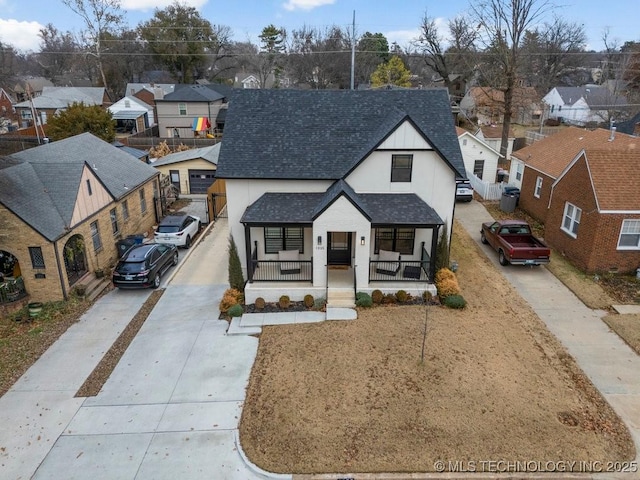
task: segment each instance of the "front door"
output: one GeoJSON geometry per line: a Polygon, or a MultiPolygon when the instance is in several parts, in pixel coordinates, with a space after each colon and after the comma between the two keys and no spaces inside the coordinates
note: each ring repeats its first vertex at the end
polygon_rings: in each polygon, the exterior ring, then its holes
{"type": "Polygon", "coordinates": [[[329,265],[351,265],[352,232],[328,232],[328,244],[327,261],[329,265]]]}

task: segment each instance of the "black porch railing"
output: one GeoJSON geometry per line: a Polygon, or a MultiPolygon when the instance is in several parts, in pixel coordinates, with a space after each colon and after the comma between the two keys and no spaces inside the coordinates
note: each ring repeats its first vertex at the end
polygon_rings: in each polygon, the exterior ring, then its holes
{"type": "Polygon", "coordinates": [[[392,261],[386,261],[370,260],[369,265],[369,282],[382,281],[423,282],[430,281],[430,267],[431,259],[423,245],[421,252],[421,260],[404,260],[392,261]]]}
{"type": "Polygon", "coordinates": [[[9,303],[13,302],[22,298],[27,295],[22,277],[18,277],[15,279],[10,280],[8,279],[0,283],[0,304],[9,303]]]}
{"type": "Polygon", "coordinates": [[[260,260],[254,259],[252,254],[250,269],[251,273],[249,277],[250,281],[264,281],[285,282],[289,281],[306,282],[313,282],[313,271],[312,260],[283,261],[277,260],[260,260]]]}

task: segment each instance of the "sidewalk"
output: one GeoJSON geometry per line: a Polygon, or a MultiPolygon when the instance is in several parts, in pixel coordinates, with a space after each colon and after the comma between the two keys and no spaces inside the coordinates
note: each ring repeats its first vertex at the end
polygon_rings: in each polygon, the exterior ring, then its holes
{"type": "Polygon", "coordinates": [[[113,291],[104,296],[39,359],[0,401],[0,448],[1,479],[17,479],[208,479],[245,480],[259,478],[259,474],[248,468],[236,446],[238,425],[247,382],[257,349],[258,339],[250,336],[226,336],[227,322],[219,320],[218,302],[227,286],[227,255],[228,227],[225,219],[206,232],[190,250],[179,252],[190,256],[163,282],[169,285],[98,395],[86,398],[74,398],[75,393],[147,298],[151,291],[113,291]]]}
{"type": "MultiPolygon", "coordinates": [[[[605,312],[592,310],[586,307],[569,289],[544,267],[534,267],[500,266],[495,252],[487,245],[481,244],[479,234],[482,223],[494,220],[481,203],[474,201],[467,204],[457,204],[455,217],[486,254],[546,324],[548,329],[556,336],[629,428],[636,445],[636,461],[640,461],[640,357],[601,320],[605,312]]],[[[618,478],[638,478],[638,474],[626,474],[618,478]]],[[[605,478],[617,478],[608,473],[605,478]]]]}

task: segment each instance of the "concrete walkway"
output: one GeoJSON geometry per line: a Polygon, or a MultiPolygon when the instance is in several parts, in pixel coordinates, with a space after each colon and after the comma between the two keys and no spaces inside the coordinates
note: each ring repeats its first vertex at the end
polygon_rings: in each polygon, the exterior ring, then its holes
{"type": "MultiPolygon", "coordinates": [[[[467,204],[457,204],[456,209],[456,218],[492,261],[546,324],[548,329],[557,337],[629,428],[636,444],[636,461],[640,461],[640,357],[601,320],[605,312],[589,309],[561,282],[544,267],[499,266],[496,253],[487,245],[480,244],[481,223],[494,220],[481,203],[473,201],[467,204]]],[[[619,478],[640,478],[640,473],[623,475],[619,478]]],[[[614,478],[610,473],[601,478],[614,478]]]]}
{"type": "Polygon", "coordinates": [[[87,398],[74,398],[75,393],[149,295],[149,291],[112,291],[103,297],[42,356],[0,401],[0,479],[155,479],[218,479],[241,480],[261,478],[260,471],[249,468],[237,446],[237,428],[250,372],[257,351],[258,339],[250,336],[226,336],[228,322],[219,320],[218,303],[227,285],[227,253],[228,231],[226,220],[222,220],[212,229],[208,229],[187,253],[189,257],[165,280],[166,290],[98,395],[87,398]]]}

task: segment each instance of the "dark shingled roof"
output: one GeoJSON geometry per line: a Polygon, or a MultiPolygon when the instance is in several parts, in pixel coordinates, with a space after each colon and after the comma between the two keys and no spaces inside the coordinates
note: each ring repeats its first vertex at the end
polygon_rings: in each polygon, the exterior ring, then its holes
{"type": "Polygon", "coordinates": [[[241,219],[241,223],[257,225],[278,224],[311,224],[333,201],[341,196],[347,197],[373,225],[413,225],[417,226],[440,225],[445,224],[434,209],[427,204],[419,197],[413,193],[357,194],[342,180],[338,180],[323,193],[266,193],[247,208],[241,219]]]}
{"type": "Polygon", "coordinates": [[[190,85],[177,89],[173,92],[166,95],[161,99],[157,99],[156,102],[160,102],[164,101],[171,102],[211,102],[224,99],[231,94],[231,88],[225,85],[213,84],[206,84],[204,85],[190,85]]]}
{"type": "Polygon", "coordinates": [[[425,139],[455,171],[458,177],[466,178],[464,165],[455,129],[447,90],[438,88],[419,90],[375,90],[363,91],[341,90],[262,90],[258,89],[236,90],[230,100],[225,126],[225,137],[219,158],[218,175],[222,178],[323,179],[345,178],[350,171],[407,119],[423,134],[425,139]]]}
{"type": "Polygon", "coordinates": [[[76,136],[12,154],[7,159],[16,164],[0,170],[0,203],[5,206],[49,240],[55,240],[66,233],[72,219],[84,166],[88,165],[112,197],[117,200],[123,197],[158,174],[157,170],[118,148],[88,133],[76,136]]]}

